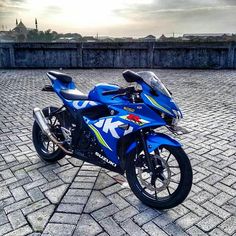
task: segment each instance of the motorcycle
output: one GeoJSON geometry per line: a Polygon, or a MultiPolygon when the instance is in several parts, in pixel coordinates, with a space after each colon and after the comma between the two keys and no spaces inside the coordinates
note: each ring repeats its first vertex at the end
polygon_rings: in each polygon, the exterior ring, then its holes
{"type": "Polygon", "coordinates": [[[134,72],[130,70],[123,71],[123,77],[131,86],[123,87],[113,84],[102,83],[98,84],[86,95],[79,91],[70,76],[63,73],[51,71],[47,73],[52,85],[47,85],[41,90],[49,92],[55,92],[63,102],[62,107],[47,107],[42,110],[38,108],[33,109],[34,120],[32,135],[35,148],[40,158],[47,162],[55,162],[68,155],[126,176],[129,185],[134,194],[145,204],[154,208],[161,209],[172,208],[183,202],[190,192],[192,181],[192,170],[190,162],[180,143],[165,134],[158,132],[158,128],[165,126],[174,133],[181,129],[177,126],[179,120],[184,117],[173,99],[171,93],[154,73],[148,71],[134,72]]]}

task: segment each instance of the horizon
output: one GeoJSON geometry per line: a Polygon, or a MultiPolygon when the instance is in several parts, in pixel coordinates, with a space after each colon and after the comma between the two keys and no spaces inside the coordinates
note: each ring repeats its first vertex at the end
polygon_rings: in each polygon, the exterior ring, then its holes
{"type": "Polygon", "coordinates": [[[89,0],[85,1],[79,0],[71,0],[67,1],[63,0],[50,0],[52,1],[43,0],[39,2],[36,0],[0,0],[0,25],[7,26],[7,30],[14,28],[16,19],[21,19],[27,28],[35,28],[35,17],[38,21],[38,29],[43,31],[50,29],[60,33],[78,33],[82,35],[89,35],[94,36],[98,33],[99,36],[121,37],[141,37],[151,35],[158,37],[163,34],[167,36],[175,34],[177,37],[184,34],[205,33],[236,33],[236,19],[235,15],[236,5],[236,1],[230,0],[197,0],[177,1],[167,0],[163,1],[157,0],[149,0],[145,1],[137,0],[117,0],[115,3],[108,0],[99,0],[101,1],[89,0]]]}

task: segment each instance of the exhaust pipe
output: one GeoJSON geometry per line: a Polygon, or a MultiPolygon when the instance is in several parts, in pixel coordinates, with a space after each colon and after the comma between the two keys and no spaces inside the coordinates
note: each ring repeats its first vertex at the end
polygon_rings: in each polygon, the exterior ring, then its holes
{"type": "Polygon", "coordinates": [[[67,154],[70,155],[74,154],[73,153],[64,148],[62,144],[57,140],[53,134],[52,134],[48,125],[48,123],[43,113],[40,108],[34,108],[33,111],[33,116],[43,133],[55,144],[67,154]]]}

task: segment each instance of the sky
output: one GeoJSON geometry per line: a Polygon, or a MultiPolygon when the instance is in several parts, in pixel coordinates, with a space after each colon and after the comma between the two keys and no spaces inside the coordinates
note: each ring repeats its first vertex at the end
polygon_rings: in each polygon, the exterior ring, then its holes
{"type": "Polygon", "coordinates": [[[72,32],[76,32],[85,35],[90,35],[117,36],[126,36],[141,37],[151,34],[157,37],[163,34],[168,35],[175,33],[176,36],[186,33],[236,33],[236,0],[30,0],[0,0],[0,31],[3,24],[8,30],[14,28],[16,19],[22,19],[23,23],[29,28],[35,28],[34,19],[37,18],[39,30],[44,30],[51,29],[61,33],[72,32]]]}

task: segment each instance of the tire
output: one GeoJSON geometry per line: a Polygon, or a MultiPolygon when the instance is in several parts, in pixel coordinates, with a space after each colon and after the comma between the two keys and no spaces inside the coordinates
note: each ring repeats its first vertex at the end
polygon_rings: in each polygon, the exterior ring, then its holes
{"type": "MultiPolygon", "coordinates": [[[[59,148],[58,149],[51,153],[47,152],[42,140],[42,132],[39,126],[35,120],[34,122],[32,132],[32,137],[34,146],[39,156],[43,161],[51,163],[55,162],[63,158],[66,154],[59,148]]],[[[49,107],[43,109],[43,113],[47,118],[49,115],[49,107]]],[[[59,108],[54,107],[50,107],[50,110],[53,111],[57,110],[59,108]]]]}
{"type": "MultiPolygon", "coordinates": [[[[156,192],[155,197],[150,194],[151,193],[146,192],[140,183],[137,176],[135,164],[135,159],[139,158],[136,154],[132,155],[127,159],[126,174],[129,185],[131,189],[138,199],[139,199],[145,204],[151,207],[158,209],[165,209],[172,208],[180,204],[185,200],[189,193],[191,189],[192,183],[192,170],[190,162],[186,154],[181,147],[163,146],[162,148],[167,149],[175,158],[180,170],[179,172],[180,176],[180,181],[175,191],[170,194],[168,189],[169,196],[165,197],[158,197],[156,192]]],[[[167,192],[167,190],[162,190],[162,192],[165,191],[167,192]]],[[[162,193],[160,191],[158,194],[162,193]]],[[[168,188],[169,190],[169,185],[168,188]]]]}

